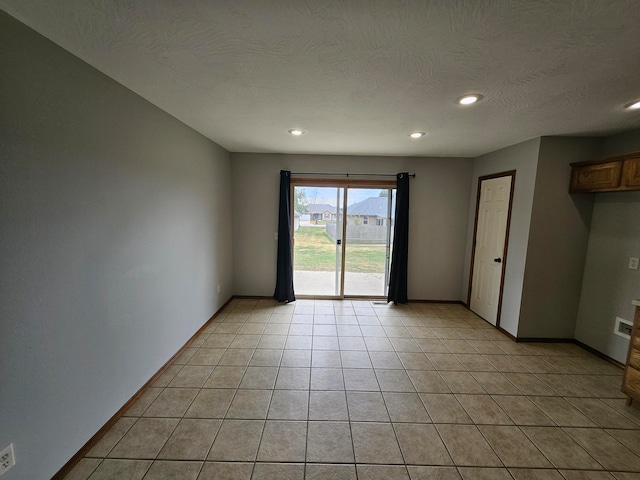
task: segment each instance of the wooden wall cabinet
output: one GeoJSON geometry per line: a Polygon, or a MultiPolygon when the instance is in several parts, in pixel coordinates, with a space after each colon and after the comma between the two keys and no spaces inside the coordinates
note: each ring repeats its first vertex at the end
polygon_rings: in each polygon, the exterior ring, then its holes
{"type": "Polygon", "coordinates": [[[640,190],[640,152],[601,160],[572,163],[572,167],[570,187],[570,193],[586,192],[608,192],[617,191],[640,190]]]}
{"type": "Polygon", "coordinates": [[[640,401],[640,300],[634,300],[633,303],[636,307],[635,315],[628,352],[623,379],[622,391],[628,396],[627,405],[631,404],[633,400],[640,401]]]}
{"type": "Polygon", "coordinates": [[[625,160],[623,164],[622,180],[622,184],[630,190],[632,186],[635,189],[640,189],[640,156],[625,160]]]}

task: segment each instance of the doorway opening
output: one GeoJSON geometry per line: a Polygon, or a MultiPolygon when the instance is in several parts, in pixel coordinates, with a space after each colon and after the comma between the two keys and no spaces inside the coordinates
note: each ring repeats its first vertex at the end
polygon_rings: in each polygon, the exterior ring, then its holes
{"type": "Polygon", "coordinates": [[[384,298],[387,294],[391,254],[393,246],[393,230],[395,206],[395,181],[326,180],[296,179],[292,184],[293,245],[294,285],[297,296],[338,298],[351,297],[384,298]]]}

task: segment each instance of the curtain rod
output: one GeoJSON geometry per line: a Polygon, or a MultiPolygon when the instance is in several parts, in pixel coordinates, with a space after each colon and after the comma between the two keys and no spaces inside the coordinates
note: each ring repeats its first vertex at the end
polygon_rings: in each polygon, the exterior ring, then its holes
{"type": "MultiPolygon", "coordinates": [[[[333,176],[346,176],[347,178],[351,176],[355,176],[359,177],[364,176],[389,177],[396,177],[398,174],[385,174],[363,173],[325,173],[303,172],[290,172],[290,175],[305,175],[312,176],[310,175],[333,176]]],[[[412,174],[408,174],[409,177],[415,178],[416,174],[414,173],[412,174]]]]}

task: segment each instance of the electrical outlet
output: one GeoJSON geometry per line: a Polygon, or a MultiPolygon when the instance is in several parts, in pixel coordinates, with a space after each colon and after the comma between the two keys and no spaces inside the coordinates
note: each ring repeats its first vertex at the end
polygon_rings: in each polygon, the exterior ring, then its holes
{"type": "Polygon", "coordinates": [[[0,476],[4,474],[15,465],[15,459],[13,447],[13,442],[10,445],[0,452],[0,476]]]}
{"type": "Polygon", "coordinates": [[[630,269],[637,270],[639,269],[639,258],[635,257],[630,257],[629,260],[628,268],[630,269]]]}
{"type": "Polygon", "coordinates": [[[623,319],[619,317],[616,317],[614,329],[614,334],[622,337],[626,339],[630,339],[630,335],[632,330],[632,323],[627,320],[623,319]]]}
{"type": "Polygon", "coordinates": [[[221,287],[219,283],[217,286],[217,293],[219,294],[221,291],[221,287]]]}
{"type": "Polygon", "coordinates": [[[620,322],[622,323],[619,324],[618,331],[621,333],[625,335],[630,336],[630,335],[632,331],[632,326],[628,324],[620,322]]]}

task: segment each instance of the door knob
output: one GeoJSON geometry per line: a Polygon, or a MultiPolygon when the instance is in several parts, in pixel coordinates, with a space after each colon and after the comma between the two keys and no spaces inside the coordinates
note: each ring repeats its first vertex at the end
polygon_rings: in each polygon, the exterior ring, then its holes
{"type": "Polygon", "coordinates": [[[499,263],[503,262],[502,261],[502,259],[500,258],[496,258],[495,257],[494,262],[499,263]]]}

